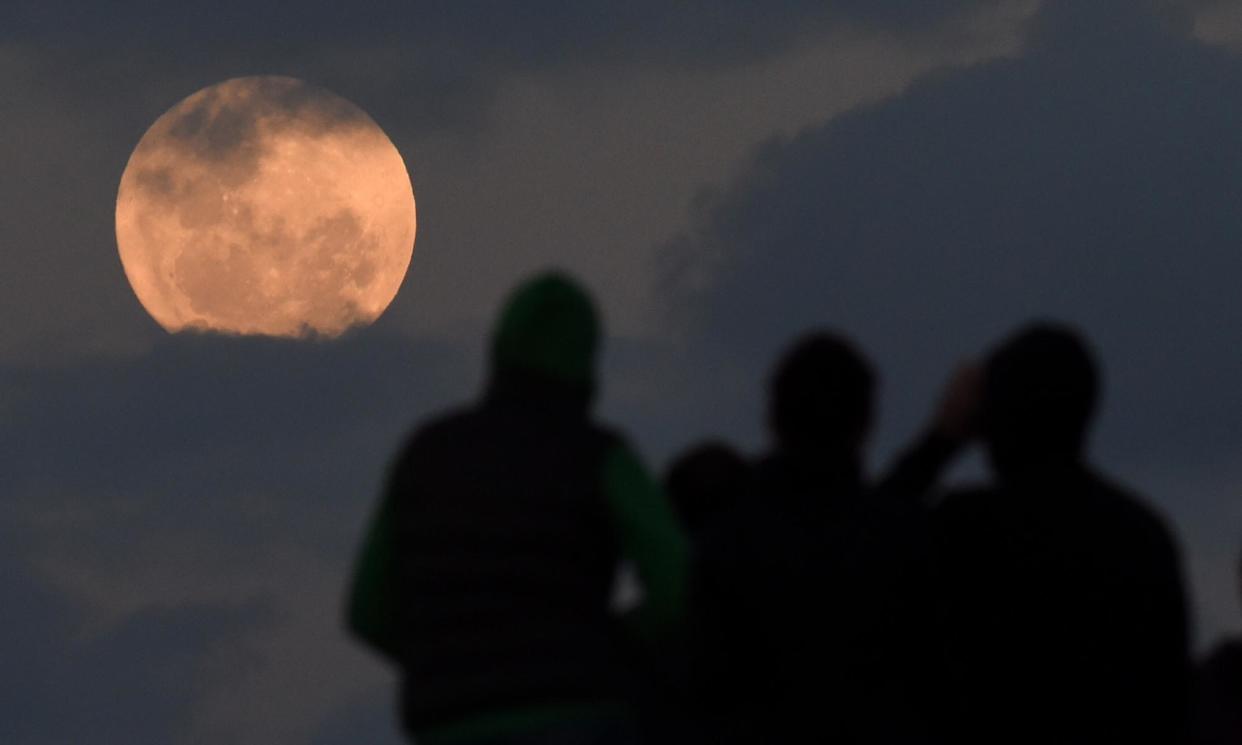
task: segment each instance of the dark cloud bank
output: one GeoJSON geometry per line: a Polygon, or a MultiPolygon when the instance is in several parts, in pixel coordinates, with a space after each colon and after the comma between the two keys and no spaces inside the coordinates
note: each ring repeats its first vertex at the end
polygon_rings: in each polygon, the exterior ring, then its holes
{"type": "MultiPolygon", "coordinates": [[[[1236,344],[1242,308],[1233,298],[1241,266],[1242,133],[1237,129],[1242,63],[1232,55],[1193,43],[1124,2],[1091,4],[1095,13],[1051,5],[1026,55],[925,81],[895,100],[849,114],[788,141],[767,144],[732,189],[704,209],[696,231],[669,247],[686,263],[709,257],[720,263],[712,289],[694,298],[706,336],[721,354],[766,361],[774,347],[808,323],[829,323],[854,331],[904,379],[910,366],[973,350],[1025,318],[1049,314],[1080,322],[1098,341],[1112,374],[1111,416],[1127,416],[1125,404],[1144,401],[1142,420],[1159,422],[1159,439],[1195,430],[1201,441],[1175,443],[1179,457],[1219,457],[1235,445],[1222,423],[1236,420],[1242,400],[1228,396],[1225,382],[1242,370],[1242,349],[1236,344]]],[[[1144,439],[1125,445],[1134,457],[1147,456],[1144,439]]]]}
{"type": "MultiPolygon", "coordinates": [[[[170,743],[183,736],[192,702],[202,691],[206,664],[247,632],[274,622],[264,597],[240,601],[186,600],[221,562],[262,572],[272,544],[294,544],[345,567],[351,560],[361,521],[370,508],[390,453],[413,420],[471,391],[460,348],[430,343],[412,343],[369,330],[329,344],[201,335],[169,336],[141,358],[90,363],[58,370],[0,370],[0,390],[9,392],[0,426],[0,463],[6,502],[0,516],[0,597],[5,598],[6,620],[0,654],[6,662],[0,678],[0,739],[9,743],[81,742],[99,738],[136,743],[170,743]],[[35,569],[37,559],[62,553],[90,563],[123,586],[126,566],[164,561],[170,540],[202,553],[203,574],[190,570],[183,579],[190,587],[98,632],[83,632],[93,609],[49,584],[35,569]],[[46,517],[66,510],[76,518],[47,521],[46,517]]],[[[323,742],[343,741],[332,733],[388,702],[349,702],[343,711],[310,714],[327,716],[323,742]]],[[[391,717],[380,715],[363,732],[391,733],[391,717]]]]}
{"type": "MultiPolygon", "coordinates": [[[[713,285],[685,301],[699,316],[703,356],[739,380],[754,380],[792,333],[822,323],[850,331],[876,357],[885,375],[882,451],[914,432],[942,379],[958,357],[977,353],[1025,319],[1051,316],[1080,324],[1097,343],[1106,371],[1106,398],[1095,444],[1105,465],[1140,485],[1184,484],[1185,489],[1151,494],[1165,512],[1176,517],[1193,563],[1229,561],[1242,543],[1242,526],[1237,525],[1238,471],[1233,465],[1242,446],[1242,398],[1235,394],[1242,369],[1242,305],[1237,300],[1242,267],[1242,97],[1242,59],[1190,40],[1188,17],[1163,3],[1049,1],[1032,25],[1024,55],[926,79],[901,96],[764,147],[732,188],[704,205],[696,229],[668,247],[679,267],[716,266],[713,285]]],[[[1237,622],[1228,576],[1221,568],[1216,584],[1199,586],[1200,613],[1208,630],[1237,622]]],[[[731,412],[716,411],[708,424],[736,426],[731,412]]]]}
{"type": "Polygon", "coordinates": [[[411,49],[426,43],[460,49],[460,59],[479,58],[508,65],[563,65],[569,61],[646,57],[652,61],[692,64],[731,63],[781,47],[790,39],[845,24],[900,33],[916,31],[987,5],[979,0],[896,0],[878,3],[865,0],[779,0],[761,6],[742,0],[694,0],[673,4],[650,0],[608,4],[545,0],[517,4],[500,0],[476,0],[464,2],[407,2],[384,0],[359,8],[321,0],[256,4],[243,0],[223,0],[206,6],[177,3],[155,5],[128,0],[110,3],[105,7],[87,0],[17,0],[7,5],[0,39],[41,42],[140,39],[144,46],[188,45],[219,48],[222,42],[260,42],[264,47],[278,49],[310,42],[322,46],[327,33],[335,43],[393,41],[411,49]]]}
{"type": "Polygon", "coordinates": [[[13,494],[37,498],[40,489],[95,495],[165,494],[177,504],[167,517],[181,521],[228,520],[233,505],[220,504],[227,495],[250,491],[287,498],[305,523],[284,528],[323,526],[325,517],[356,505],[341,500],[369,500],[373,494],[359,494],[359,486],[374,483],[389,451],[414,418],[469,392],[460,347],[407,340],[361,331],[334,343],[190,334],[167,337],[142,358],[91,362],[62,369],[0,370],[0,388],[13,393],[0,427],[0,467],[13,494]]]}
{"type": "Polygon", "coordinates": [[[760,4],[739,0],[669,3],[658,0],[594,3],[552,0],[518,3],[499,0],[412,2],[386,0],[361,7],[327,1],[254,3],[247,0],[228,0],[207,4],[169,3],[17,0],[0,8],[0,42],[39,52],[39,76],[74,99],[143,108],[137,126],[151,119],[150,105],[161,94],[175,97],[230,77],[272,72],[297,76],[345,94],[387,128],[393,126],[460,136],[486,124],[488,107],[502,79],[523,73],[591,66],[690,68],[731,66],[756,61],[845,28],[915,37],[987,4],[978,0],[829,1],[784,0],[760,4]]]}
{"type": "Polygon", "coordinates": [[[104,636],[84,639],[75,621],[81,610],[14,568],[22,566],[6,556],[1,567],[0,594],[5,600],[5,632],[0,644],[6,670],[0,678],[0,705],[4,713],[0,734],[5,742],[14,744],[88,742],[102,739],[141,743],[174,742],[189,716],[191,700],[198,690],[194,683],[203,659],[217,643],[226,642],[248,627],[266,620],[260,604],[225,607],[195,606],[140,612],[104,636]]]}

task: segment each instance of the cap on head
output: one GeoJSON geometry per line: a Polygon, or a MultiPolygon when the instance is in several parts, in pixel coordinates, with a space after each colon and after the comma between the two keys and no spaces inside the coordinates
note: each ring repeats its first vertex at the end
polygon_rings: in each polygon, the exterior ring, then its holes
{"type": "Polygon", "coordinates": [[[1082,451],[1088,426],[1094,413],[1098,395],[1099,379],[1097,368],[1087,344],[1076,330],[1061,324],[1042,322],[1024,327],[997,348],[986,362],[983,401],[983,434],[995,464],[1002,468],[1030,461],[1045,461],[1050,458],[1077,459],[1082,451]]]}
{"type": "Polygon", "coordinates": [[[860,446],[870,426],[876,377],[869,363],[849,340],[834,333],[818,332],[803,337],[782,357],[770,381],[769,419],[779,444],[787,448],[818,447],[854,449],[860,446]]]}
{"type": "Polygon", "coordinates": [[[523,282],[510,295],[495,327],[491,352],[493,370],[518,370],[570,384],[589,386],[594,383],[594,369],[600,326],[594,305],[587,291],[567,275],[551,271],[523,282]]]}

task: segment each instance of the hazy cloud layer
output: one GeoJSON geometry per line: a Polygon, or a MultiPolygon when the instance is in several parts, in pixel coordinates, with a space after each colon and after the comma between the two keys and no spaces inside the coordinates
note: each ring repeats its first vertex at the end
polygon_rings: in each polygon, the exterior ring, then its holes
{"type": "Polygon", "coordinates": [[[45,72],[61,80],[59,88],[83,100],[115,95],[134,99],[141,95],[98,84],[130,72],[159,87],[164,80],[178,80],[180,94],[229,77],[259,73],[282,73],[308,78],[336,90],[346,90],[383,125],[399,120],[427,131],[455,132],[478,125],[501,80],[526,72],[587,66],[690,68],[741,65],[819,40],[844,27],[864,32],[920,37],[951,21],[1002,2],[979,0],[928,0],[875,3],[846,0],[822,3],[788,0],[760,5],[741,1],[665,3],[652,0],[624,3],[581,3],[552,0],[517,4],[495,0],[408,3],[390,0],[360,8],[325,1],[255,4],[238,0],[207,4],[171,3],[155,5],[127,0],[104,7],[86,0],[51,2],[20,0],[0,9],[0,42],[49,53],[45,72]]]}
{"type": "Polygon", "coordinates": [[[7,6],[3,38],[41,42],[131,39],[153,46],[185,44],[219,46],[221,42],[258,43],[267,48],[322,42],[325,32],[340,41],[374,42],[392,38],[412,47],[428,41],[462,48],[462,59],[481,58],[506,64],[561,65],[567,56],[582,61],[622,55],[697,65],[707,62],[735,63],[752,54],[768,52],[802,34],[819,31],[830,24],[854,24],[897,31],[922,31],[932,24],[989,4],[980,0],[903,0],[881,3],[853,0],[808,1],[784,0],[760,6],[740,0],[713,2],[702,0],[672,4],[648,0],[607,5],[544,0],[517,5],[501,0],[407,3],[394,0],[371,4],[363,9],[317,0],[289,5],[280,3],[257,6],[242,0],[226,0],[208,5],[151,5],[130,0],[112,4],[106,9],[88,0],[42,2],[20,0],[7,6]]]}
{"type": "MultiPolygon", "coordinates": [[[[411,422],[431,409],[470,395],[477,372],[463,365],[464,351],[443,345],[414,344],[372,333],[323,344],[200,336],[171,337],[137,360],[94,363],[56,372],[0,371],[0,389],[13,392],[0,425],[0,468],[6,483],[0,529],[6,548],[0,562],[7,616],[0,708],[13,743],[78,742],[89,732],[116,732],[106,739],[138,743],[225,742],[308,742],[315,732],[377,696],[387,704],[390,684],[341,633],[341,595],[364,520],[371,510],[388,459],[411,422]]],[[[383,717],[371,729],[393,731],[392,717],[383,717]]]]}
{"type": "Polygon", "coordinates": [[[83,637],[80,626],[81,611],[6,561],[0,591],[5,600],[6,622],[0,649],[6,668],[0,675],[0,708],[4,713],[0,737],[12,744],[103,741],[143,743],[170,743],[177,742],[202,687],[196,683],[205,661],[247,627],[265,622],[261,606],[199,606],[188,604],[177,608],[142,611],[126,619],[105,635],[83,637]]]}

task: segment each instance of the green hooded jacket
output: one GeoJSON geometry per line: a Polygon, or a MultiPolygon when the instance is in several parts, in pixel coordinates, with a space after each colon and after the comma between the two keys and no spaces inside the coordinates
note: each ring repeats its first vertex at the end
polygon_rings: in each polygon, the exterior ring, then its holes
{"type": "MultiPolygon", "coordinates": [[[[496,327],[490,352],[491,374],[489,397],[505,395],[509,387],[518,389],[517,395],[546,388],[560,399],[576,400],[586,410],[595,390],[595,367],[600,331],[594,307],[586,293],[567,277],[554,273],[542,275],[520,286],[509,299],[496,327]]],[[[600,460],[597,489],[604,497],[621,557],[632,562],[642,583],[643,601],[624,622],[638,640],[651,640],[675,629],[684,614],[688,547],[660,487],[629,447],[617,438],[600,460]]],[[[402,591],[395,572],[402,547],[394,527],[394,512],[419,489],[418,472],[391,480],[368,530],[356,566],[347,604],[347,625],[354,634],[383,655],[400,665],[406,642],[398,612],[402,591]]],[[[421,742],[468,742],[475,738],[529,729],[574,717],[599,714],[609,707],[551,700],[545,704],[479,712],[453,724],[418,733],[421,742]]]]}

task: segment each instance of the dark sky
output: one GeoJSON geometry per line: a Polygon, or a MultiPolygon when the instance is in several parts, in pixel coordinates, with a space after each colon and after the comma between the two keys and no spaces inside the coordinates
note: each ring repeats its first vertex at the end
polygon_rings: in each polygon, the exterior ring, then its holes
{"type": "Polygon", "coordinates": [[[0,8],[0,588],[5,611],[0,661],[0,742],[309,743],[394,742],[392,675],[340,633],[339,600],[358,537],[397,439],[418,417],[476,394],[489,321],[508,286],[539,268],[565,266],[595,288],[609,325],[602,413],[629,433],[653,467],[708,433],[760,450],[762,381],[774,354],[801,330],[826,325],[854,334],[884,374],[874,469],[917,430],[949,368],[1030,317],[1054,317],[1080,324],[1099,346],[1107,389],[1093,450],[1106,470],[1149,495],[1183,539],[1201,646],[1242,625],[1231,570],[1242,541],[1242,302],[1242,2],[1118,0],[740,2],[378,2],[361,11],[336,2],[101,3],[18,0],[0,8]],[[112,230],[116,188],[128,156],[147,127],[174,103],[204,86],[242,74],[290,74],[331,89],[367,110],[390,135],[412,171],[420,228],[410,273],[395,303],[376,325],[329,343],[164,334],[139,305],[123,275],[112,230]]]}

